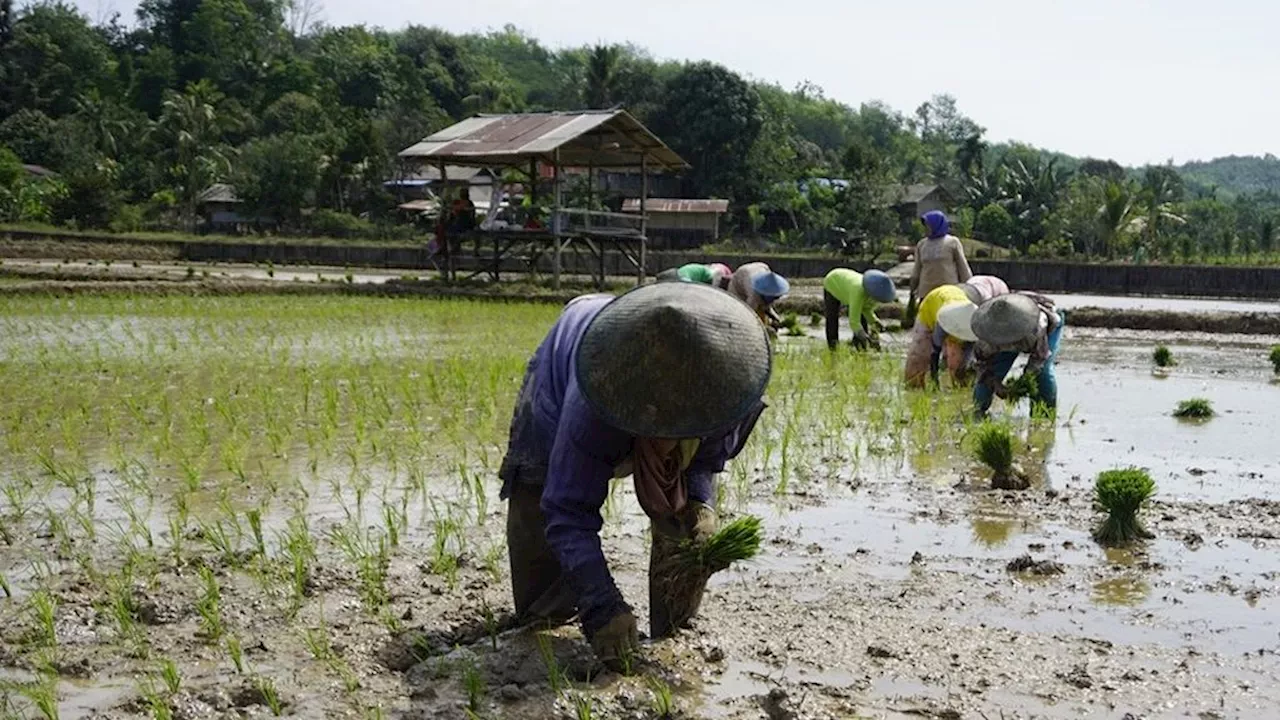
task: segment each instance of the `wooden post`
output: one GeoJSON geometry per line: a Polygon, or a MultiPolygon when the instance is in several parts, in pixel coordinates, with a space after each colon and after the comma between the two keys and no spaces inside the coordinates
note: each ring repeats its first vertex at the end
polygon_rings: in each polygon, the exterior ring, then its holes
{"type": "Polygon", "coordinates": [[[452,282],[455,278],[455,272],[453,264],[453,255],[448,226],[446,220],[447,170],[446,166],[442,161],[439,165],[441,188],[439,197],[438,220],[442,229],[440,236],[442,240],[441,249],[445,258],[445,280],[452,282]]]}
{"type": "Polygon", "coordinates": [[[554,153],[553,183],[554,197],[553,206],[550,220],[554,245],[553,266],[553,288],[559,291],[561,284],[562,246],[561,236],[563,228],[560,215],[562,195],[561,180],[560,153],[558,147],[554,153]]]}
{"type": "Polygon", "coordinates": [[[637,284],[640,285],[644,283],[646,275],[647,215],[648,183],[647,160],[647,153],[642,153],[641,162],[641,187],[640,210],[641,219],[640,224],[640,235],[638,255],[638,275],[637,284]]]}

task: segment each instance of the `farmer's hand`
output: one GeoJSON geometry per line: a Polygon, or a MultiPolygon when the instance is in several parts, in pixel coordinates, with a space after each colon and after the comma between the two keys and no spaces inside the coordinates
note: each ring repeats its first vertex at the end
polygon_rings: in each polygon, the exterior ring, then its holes
{"type": "Polygon", "coordinates": [[[997,382],[995,385],[994,392],[996,396],[1002,399],[1008,399],[1010,392],[1010,386],[1002,382],[997,382]]]}
{"type": "Polygon", "coordinates": [[[858,330],[853,335],[851,342],[852,347],[858,350],[865,350],[871,343],[870,337],[864,330],[858,330]]]}
{"type": "Polygon", "coordinates": [[[610,669],[616,672],[625,672],[629,668],[632,657],[638,649],[639,642],[636,618],[629,609],[617,614],[604,626],[595,632],[590,639],[590,643],[598,658],[610,669]]]}
{"type": "Polygon", "coordinates": [[[718,527],[718,517],[714,508],[696,500],[691,500],[687,509],[690,525],[689,536],[694,542],[704,543],[715,533],[718,527]]]}

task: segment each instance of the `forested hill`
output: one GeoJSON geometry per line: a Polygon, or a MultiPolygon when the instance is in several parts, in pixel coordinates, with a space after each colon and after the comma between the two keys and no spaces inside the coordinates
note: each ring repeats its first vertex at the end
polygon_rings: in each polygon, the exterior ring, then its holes
{"type": "Polygon", "coordinates": [[[1177,168],[1180,174],[1189,181],[1199,185],[1214,187],[1229,194],[1251,194],[1260,192],[1273,193],[1280,192],[1280,159],[1268,153],[1264,156],[1229,156],[1201,162],[1190,162],[1177,168]]]}

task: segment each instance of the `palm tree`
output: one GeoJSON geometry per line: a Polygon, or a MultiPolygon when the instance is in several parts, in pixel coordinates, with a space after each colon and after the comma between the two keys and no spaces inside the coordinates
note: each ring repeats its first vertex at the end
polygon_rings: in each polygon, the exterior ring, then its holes
{"type": "Polygon", "coordinates": [[[1128,183],[1107,180],[1103,190],[1103,201],[1097,212],[1097,218],[1100,234],[1101,248],[1108,258],[1112,256],[1120,239],[1142,226],[1143,222],[1142,212],[1137,201],[1136,194],[1128,183]]]}
{"type": "Polygon", "coordinates": [[[212,183],[230,173],[229,155],[221,145],[221,132],[215,107],[221,96],[206,79],[189,86],[185,93],[170,92],[163,103],[158,128],[165,137],[170,158],[169,175],[175,183],[189,229],[193,229],[198,195],[212,183]]]}
{"type": "Polygon", "coordinates": [[[1148,167],[1144,176],[1141,199],[1144,210],[1144,236],[1148,250],[1153,251],[1157,249],[1157,236],[1161,225],[1170,223],[1180,225],[1186,222],[1185,218],[1175,212],[1175,203],[1181,199],[1183,189],[1182,180],[1172,168],[1159,166],[1148,167]]]}
{"type": "Polygon", "coordinates": [[[621,54],[619,45],[598,45],[592,48],[587,58],[587,67],[584,92],[584,100],[588,109],[602,109],[610,106],[614,83],[621,54]]]}

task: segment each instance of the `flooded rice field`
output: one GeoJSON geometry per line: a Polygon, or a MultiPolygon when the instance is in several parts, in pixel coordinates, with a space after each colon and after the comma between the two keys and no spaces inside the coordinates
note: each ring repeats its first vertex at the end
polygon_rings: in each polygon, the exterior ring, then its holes
{"type": "MultiPolygon", "coordinates": [[[[540,632],[512,627],[501,501],[495,476],[524,362],[558,312],[554,307],[419,300],[268,298],[5,298],[0,308],[0,717],[131,718],[349,717],[460,718],[1255,718],[1280,716],[1280,448],[1273,442],[1277,398],[1265,338],[1068,329],[1058,373],[1062,406],[1056,421],[1031,421],[1024,409],[996,406],[1017,432],[1017,460],[1033,481],[1028,491],[995,491],[968,451],[969,407],[965,391],[908,392],[899,388],[904,335],[888,335],[881,355],[829,354],[818,337],[780,338],[767,412],[747,449],[718,480],[722,516],[750,512],[763,518],[767,542],[760,558],[715,576],[693,631],[647,645],[631,677],[601,671],[575,627],[540,632]],[[1093,482],[1100,470],[1133,465],[1148,469],[1159,488],[1141,517],[1155,537],[1128,550],[1105,550],[1094,542],[1093,482]],[[1170,416],[1177,402],[1193,397],[1210,398],[1218,416],[1193,424],[1170,416]],[[1158,342],[1170,346],[1177,365],[1157,374],[1150,355],[1158,342]]],[[[625,480],[606,504],[603,545],[622,590],[646,624],[648,526],[625,480]]]]}

